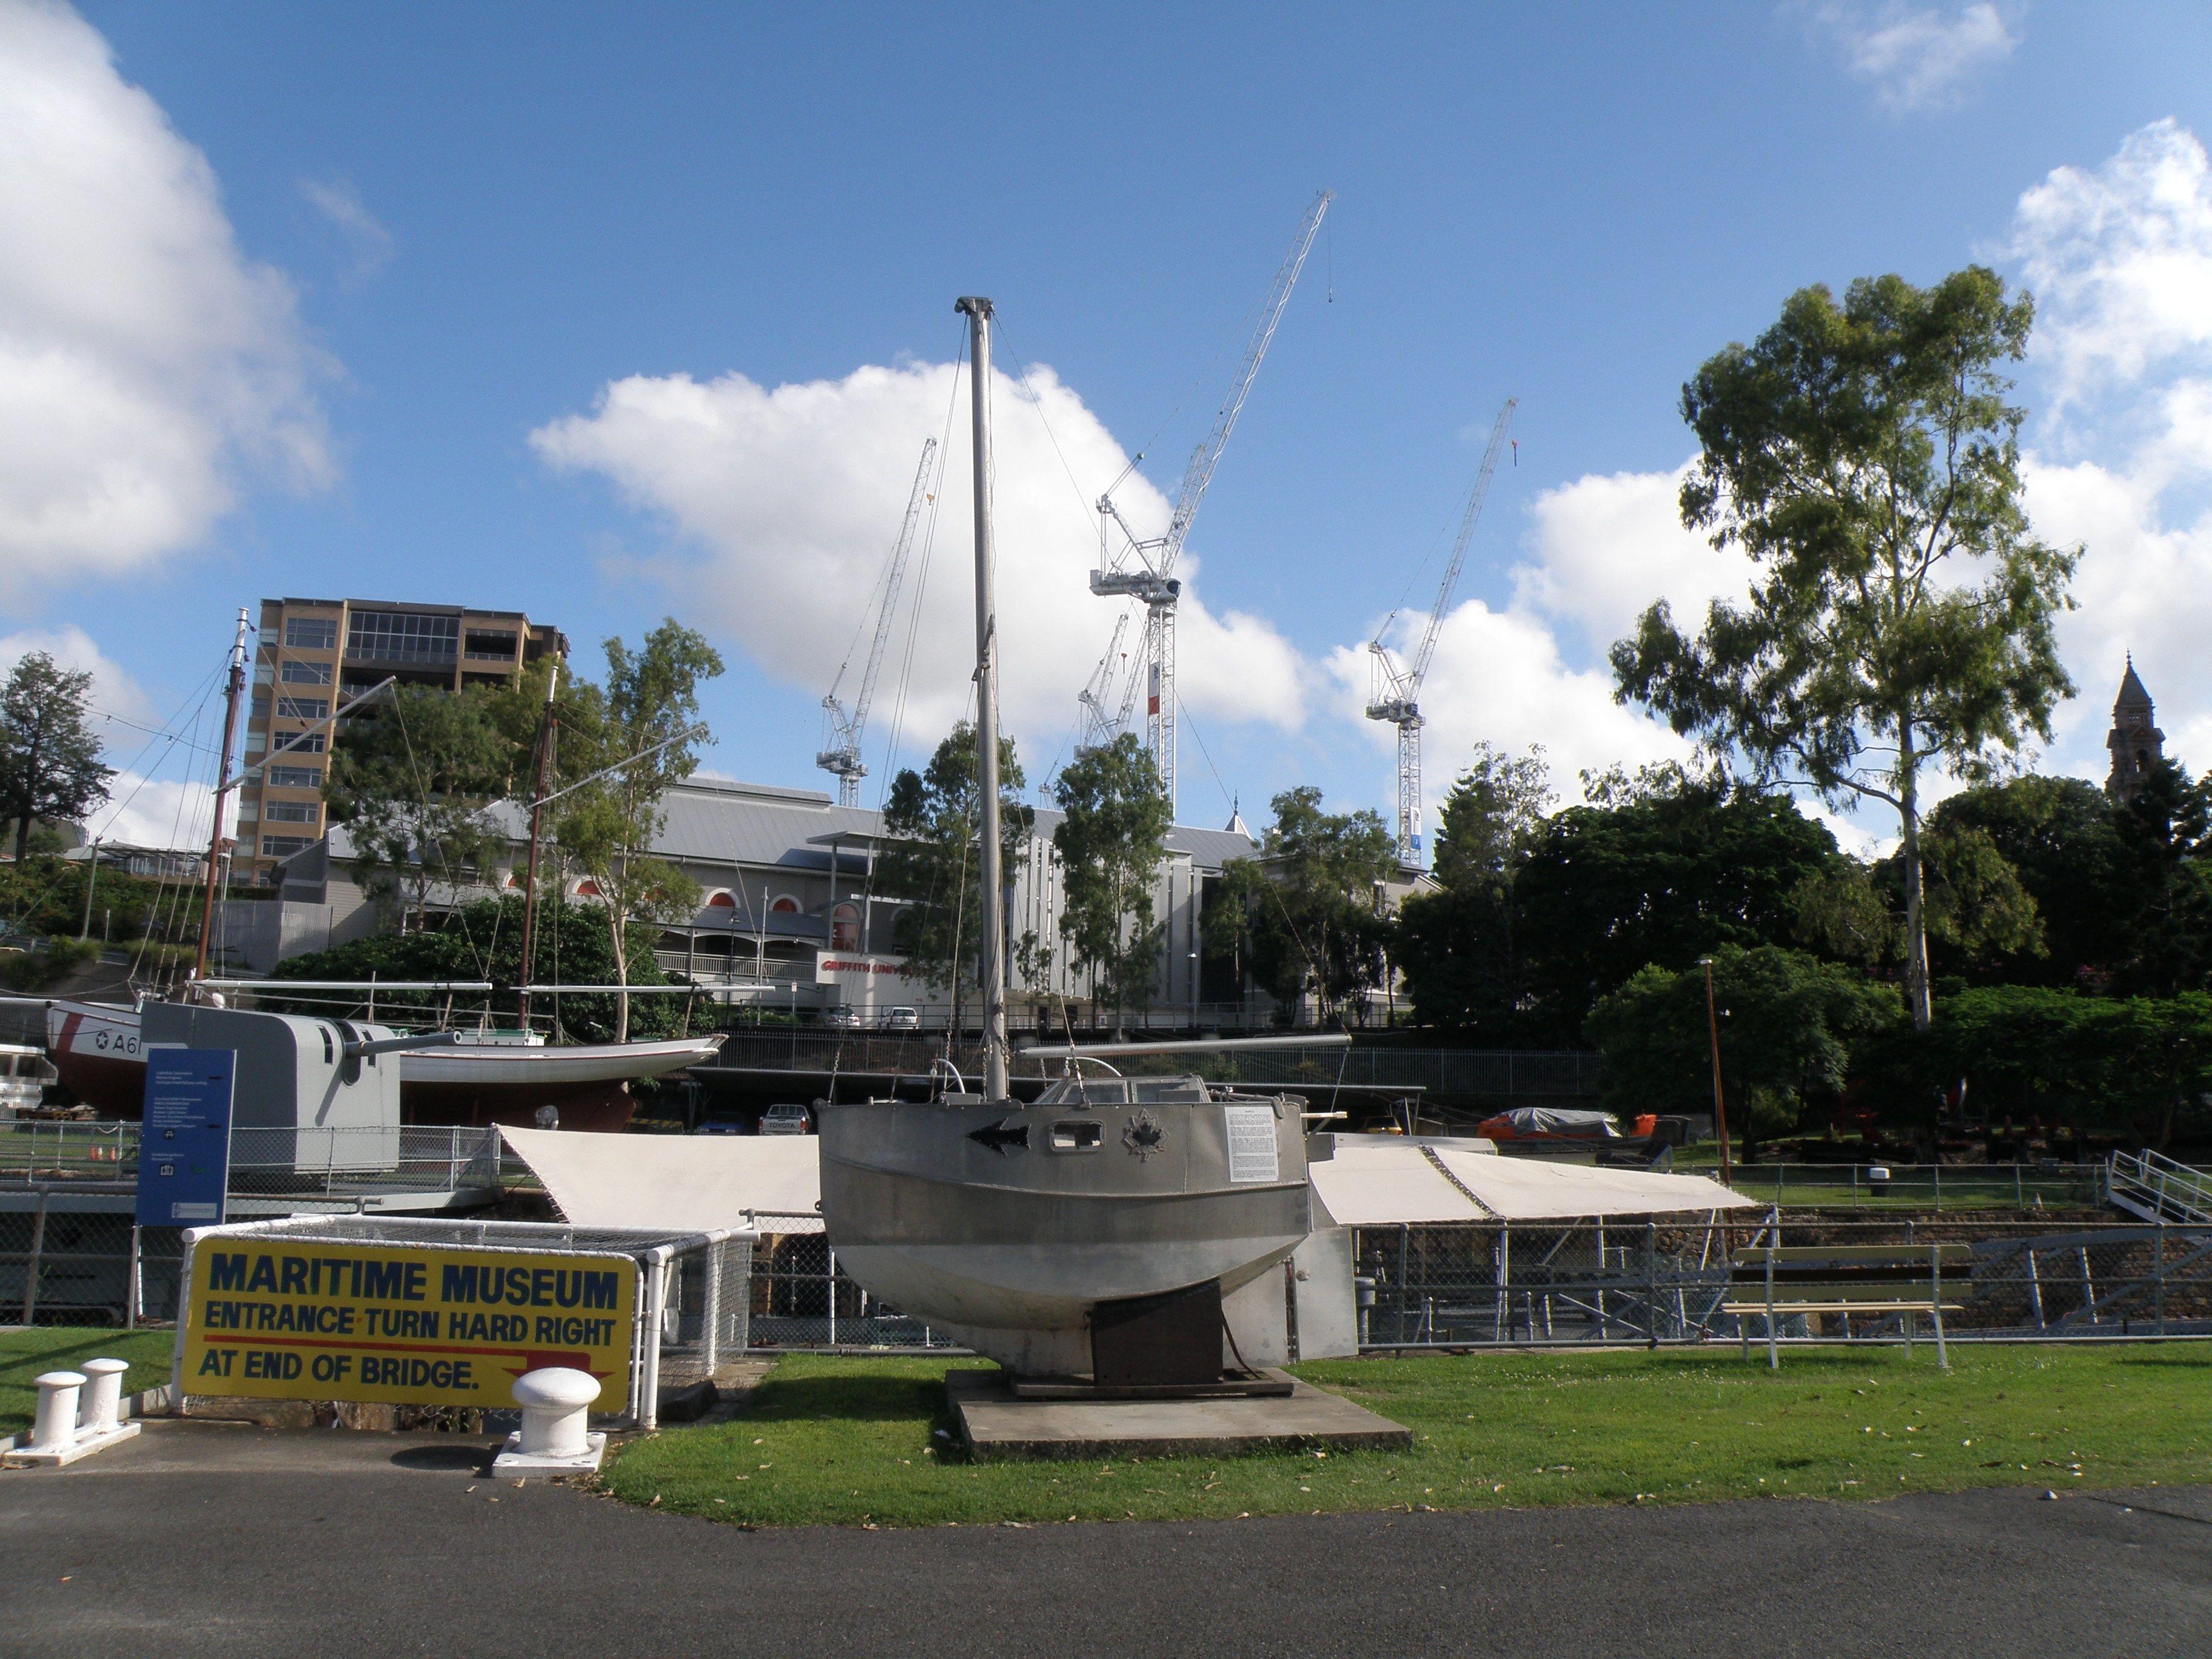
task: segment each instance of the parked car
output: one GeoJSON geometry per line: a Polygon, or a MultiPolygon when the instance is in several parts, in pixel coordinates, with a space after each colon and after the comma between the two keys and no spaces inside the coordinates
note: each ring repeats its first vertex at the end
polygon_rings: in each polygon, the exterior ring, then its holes
{"type": "Polygon", "coordinates": [[[864,1022],[860,1011],[853,1007],[840,1006],[823,1011],[821,1018],[823,1024],[839,1029],[852,1029],[860,1027],[864,1022]]]}
{"type": "Polygon", "coordinates": [[[700,1123],[696,1133],[704,1135],[736,1135],[743,1133],[742,1127],[738,1123],[723,1119],[700,1123]]]}
{"type": "Polygon", "coordinates": [[[762,1135],[804,1135],[811,1133],[811,1115],[807,1107],[794,1102],[771,1105],[762,1117],[759,1132],[762,1135]]]}
{"type": "Polygon", "coordinates": [[[893,1030],[915,1030],[919,1029],[921,1022],[918,1011],[915,1007],[901,1006],[890,1008],[883,1013],[880,1023],[883,1029],[893,1030]]]}

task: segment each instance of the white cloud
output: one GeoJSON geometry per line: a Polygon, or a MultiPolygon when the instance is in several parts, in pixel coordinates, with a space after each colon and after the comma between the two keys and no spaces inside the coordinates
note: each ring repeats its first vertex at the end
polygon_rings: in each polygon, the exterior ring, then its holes
{"type": "Polygon", "coordinates": [[[2204,504],[2204,483],[2212,474],[2212,164],[2198,137],[2169,119],[2133,132],[2096,168],[2060,167],[2021,197],[2008,251],[2040,302],[2033,357],[2046,381],[2052,416],[2039,427],[2024,471],[2029,509],[2039,534],[2084,550],[2073,589],[2079,605],[2060,624],[2061,649],[2081,695],[2059,713],[2054,760],[2084,776],[2102,776],[2111,700],[2130,651],[2160,707],[2170,751],[2199,770],[2212,763],[2212,665],[2203,647],[2212,631],[2212,514],[2204,504]]]}
{"type": "Polygon", "coordinates": [[[359,284],[374,276],[389,263],[396,248],[392,234],[366,206],[356,186],[345,179],[322,180],[302,179],[298,185],[304,198],[341,234],[348,257],[344,276],[349,285],[359,284]]]}
{"type": "Polygon", "coordinates": [[[1613,641],[1632,633],[1641,614],[1657,599],[1668,599],[1678,625],[1697,626],[1715,598],[1742,599],[1747,591],[1749,563],[1739,554],[1715,550],[1707,534],[1685,528],[1680,517],[1679,494],[1691,463],[1672,473],[1591,474],[1544,492],[1532,506],[1534,558],[1515,569],[1516,605],[1575,626],[1593,657],[1601,659],[1613,641]]]}
{"type": "MultiPolygon", "coordinates": [[[[1422,757],[1425,818],[1433,825],[1437,807],[1478,741],[1510,751],[1542,745],[1564,799],[1578,799],[1578,771],[1687,757],[1690,745],[1636,709],[1614,703],[1609,667],[1575,668],[1564,659],[1553,629],[1545,618],[1517,605],[1500,611],[1477,599],[1461,603],[1446,617],[1419,702],[1425,720],[1422,757]]],[[[1364,646],[1338,647],[1328,660],[1345,718],[1359,720],[1377,753],[1395,752],[1395,728],[1363,716],[1371,690],[1372,657],[1364,646]]],[[[1392,643],[1402,665],[1427,619],[1415,615],[1394,624],[1392,643]]]]}
{"type": "Polygon", "coordinates": [[[110,780],[110,801],[88,820],[87,831],[108,843],[158,848],[177,848],[204,853],[209,839],[208,816],[211,791],[206,782],[145,777],[125,770],[110,780]]]}
{"type": "MultiPolygon", "coordinates": [[[[550,465],[605,476],[632,503],[664,520],[685,551],[659,557],[647,567],[684,590],[696,620],[739,647],[773,678],[813,692],[827,691],[895,538],[923,439],[950,437],[905,723],[909,744],[932,741],[961,714],[969,694],[974,656],[969,426],[964,374],[956,408],[952,366],[914,362],[858,369],[842,379],[767,388],[736,374],[703,383],[684,374],[629,377],[605,387],[591,412],[550,422],[531,439],[550,465]]],[[[1096,416],[1046,368],[1026,370],[1036,403],[1003,374],[994,374],[995,524],[1003,664],[1000,709],[1036,769],[1074,728],[1078,695],[1106,645],[1115,613],[1087,590],[1097,550],[1097,517],[1088,503],[1123,472],[1127,457],[1096,416]]],[[[1182,702],[1197,714],[1295,728],[1303,718],[1299,657],[1269,623],[1243,613],[1211,611],[1194,590],[1200,561],[1183,556],[1178,662],[1182,702]]],[[[1117,486],[1116,501],[1139,534],[1164,527],[1170,504],[1139,476],[1117,486]]],[[[886,662],[868,744],[874,766],[895,693],[906,631],[902,622],[886,662]]],[[[909,609],[924,558],[916,548],[901,607],[909,609]]]]}
{"type": "Polygon", "coordinates": [[[32,596],[53,581],[135,568],[200,542],[235,501],[242,465],[304,488],[325,483],[335,471],[313,386],[319,364],[297,326],[292,288],[280,273],[240,255],[205,156],[176,133],[155,100],[119,77],[104,40],[70,10],[37,0],[0,1],[0,599],[32,596]]]}
{"type": "Polygon", "coordinates": [[[1893,113],[1905,113],[1947,107],[1957,102],[1975,74],[2009,56],[2019,42],[2000,7],[1985,0],[1949,9],[1934,6],[1910,6],[1891,0],[1891,3],[1826,3],[1811,9],[1815,23],[1838,45],[1850,72],[1874,85],[1878,100],[1893,113]]]}
{"type": "Polygon", "coordinates": [[[2130,134],[2114,157],[2095,170],[2062,167],[2020,198],[2010,250],[2040,304],[2034,352],[2056,367],[2055,391],[2062,404],[2103,388],[2130,388],[2148,373],[2186,361],[2203,371],[2212,337],[2212,166],[2200,139],[2168,118],[2130,134]]]}
{"type": "Polygon", "coordinates": [[[67,670],[92,673],[93,682],[90,702],[103,720],[106,739],[112,747],[131,747],[132,730],[125,721],[149,726],[156,721],[152,703],[134,678],[115,661],[106,656],[83,629],[71,623],[57,629],[22,630],[0,637],[0,678],[9,673],[25,655],[42,651],[67,670]]]}

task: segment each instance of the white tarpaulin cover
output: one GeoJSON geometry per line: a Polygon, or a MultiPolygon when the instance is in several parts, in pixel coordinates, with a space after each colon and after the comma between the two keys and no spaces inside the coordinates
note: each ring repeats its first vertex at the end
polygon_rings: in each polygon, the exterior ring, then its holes
{"type": "Polygon", "coordinates": [[[539,1177],[563,1218],[576,1226],[675,1230],[746,1226],[746,1211],[815,1216],[820,1194],[817,1138],[805,1136],[706,1136],[601,1133],[503,1127],[500,1130],[514,1150],[539,1177]]]}
{"type": "Polygon", "coordinates": [[[1707,1178],[1504,1157],[1468,1140],[1337,1134],[1334,1158],[1310,1164],[1311,1182],[1336,1224],[1351,1226],[1446,1222],[1561,1218],[1620,1214],[1644,1215],[1757,1206],[1756,1203],[1707,1178]]]}
{"type": "MultiPolygon", "coordinates": [[[[1652,1214],[1757,1206],[1711,1179],[1503,1157],[1471,1140],[1338,1134],[1334,1158],[1310,1164],[1311,1183],[1328,1213],[1315,1222],[1347,1226],[1652,1214]]],[[[819,1214],[818,1140],[813,1136],[617,1135],[501,1127],[509,1145],[541,1179],[563,1218],[580,1226],[703,1230],[747,1225],[746,1212],[805,1216],[819,1214]]]]}

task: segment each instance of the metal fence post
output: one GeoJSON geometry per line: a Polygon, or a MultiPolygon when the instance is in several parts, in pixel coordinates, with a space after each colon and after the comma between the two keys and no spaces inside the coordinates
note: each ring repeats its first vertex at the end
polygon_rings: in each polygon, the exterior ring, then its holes
{"type": "Polygon", "coordinates": [[[1659,1344],[1659,1315],[1656,1291],[1656,1221],[1646,1220],[1646,1261],[1645,1288],[1648,1348],[1655,1351],[1659,1344]]]}
{"type": "Polygon", "coordinates": [[[2028,1285],[2031,1310],[2039,1331],[2047,1328],[2040,1285],[2036,1252],[2031,1242],[2024,1252],[2027,1261],[2028,1285]]]}
{"type": "Polygon", "coordinates": [[[1771,1370],[1778,1370],[1778,1353],[1776,1325],[1774,1282],[1777,1245],[1778,1242],[1779,1220],[1778,1206],[1770,1218],[1765,1268],[1765,1315],[1767,1344],[1771,1370]]]}
{"type": "Polygon", "coordinates": [[[711,1382],[718,1368],[723,1243],[708,1246],[704,1291],[704,1329],[703,1361],[708,1378],[711,1382]]]}
{"type": "Polygon", "coordinates": [[[49,1189],[42,1185],[39,1189],[30,1249],[27,1258],[25,1286],[21,1311],[21,1323],[27,1328],[33,1325],[35,1318],[49,1194],[49,1189]]]}
{"type": "Polygon", "coordinates": [[[2157,1223],[2154,1238],[2154,1311],[2158,1334],[2166,1335],[2166,1250],[2165,1244],[2166,1224],[2162,1216],[2157,1223]]]}
{"type": "Polygon", "coordinates": [[[134,1218],[130,1234],[130,1249],[125,1313],[125,1327],[126,1330],[136,1330],[140,1315],[143,1295],[143,1267],[141,1228],[134,1218]]]}
{"type": "Polygon", "coordinates": [[[836,1264],[834,1247],[827,1249],[827,1264],[826,1289],[828,1310],[828,1346],[833,1348],[837,1346],[836,1264]]]}

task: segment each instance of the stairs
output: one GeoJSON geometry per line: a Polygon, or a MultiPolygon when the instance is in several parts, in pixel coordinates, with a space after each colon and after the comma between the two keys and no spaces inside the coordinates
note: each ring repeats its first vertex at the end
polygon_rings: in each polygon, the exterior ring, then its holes
{"type": "Polygon", "coordinates": [[[2148,1221],[2212,1225],[2212,1176],[2148,1150],[2138,1154],[2112,1153],[2105,1170],[2106,1198],[2112,1205],[2148,1221]]]}

